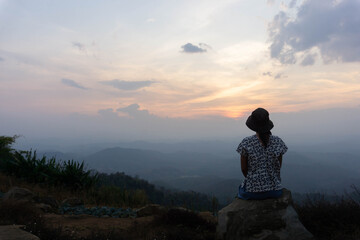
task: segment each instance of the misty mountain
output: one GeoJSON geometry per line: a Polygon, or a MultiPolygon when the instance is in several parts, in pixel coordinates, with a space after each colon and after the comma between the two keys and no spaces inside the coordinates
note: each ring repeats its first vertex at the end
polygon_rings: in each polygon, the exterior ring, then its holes
{"type": "MultiPolygon", "coordinates": [[[[132,175],[137,175],[150,181],[160,186],[182,190],[191,190],[217,196],[223,202],[234,197],[238,186],[243,179],[240,168],[239,156],[234,155],[234,158],[222,158],[216,155],[200,153],[188,152],[163,153],[158,151],[121,148],[117,147],[103,150],[89,156],[84,159],[89,166],[98,170],[107,173],[119,171],[132,175]]],[[[282,176],[283,186],[288,188],[295,192],[325,191],[332,192],[342,192],[345,188],[349,187],[353,184],[360,184],[360,179],[359,175],[360,163],[359,159],[356,155],[337,153],[300,153],[289,151],[284,157],[282,172],[282,176]]]]}
{"type": "Polygon", "coordinates": [[[91,167],[103,172],[108,173],[118,171],[133,175],[138,175],[149,180],[157,180],[197,175],[200,173],[210,175],[226,174],[226,169],[221,168],[222,164],[217,156],[203,153],[178,152],[172,153],[162,153],[157,151],[122,148],[117,147],[103,150],[84,158],[84,161],[91,167]]]}

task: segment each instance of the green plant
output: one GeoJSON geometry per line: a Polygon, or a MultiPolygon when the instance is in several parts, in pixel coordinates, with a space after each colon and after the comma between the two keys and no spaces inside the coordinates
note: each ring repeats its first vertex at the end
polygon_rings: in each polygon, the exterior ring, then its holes
{"type": "Polygon", "coordinates": [[[44,155],[41,159],[37,157],[36,151],[19,151],[15,150],[10,147],[16,140],[17,136],[12,137],[0,136],[0,171],[10,175],[15,175],[16,177],[23,178],[29,182],[38,183],[44,183],[53,186],[57,186],[61,185],[73,190],[88,190],[95,186],[98,181],[98,174],[85,169],[84,162],[81,163],[71,160],[60,162],[53,158],[47,159],[44,155]]]}

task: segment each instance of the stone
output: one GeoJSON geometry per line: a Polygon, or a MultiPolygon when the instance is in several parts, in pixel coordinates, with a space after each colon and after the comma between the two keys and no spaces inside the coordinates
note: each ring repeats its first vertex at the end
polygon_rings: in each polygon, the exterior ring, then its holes
{"type": "Polygon", "coordinates": [[[8,200],[17,201],[33,201],[34,195],[30,190],[24,188],[14,187],[4,194],[3,199],[4,201],[8,200]]]}
{"type": "Polygon", "coordinates": [[[37,203],[41,203],[51,206],[51,208],[56,209],[59,207],[59,204],[57,200],[50,196],[45,196],[41,197],[35,197],[34,199],[37,203]]]}
{"type": "Polygon", "coordinates": [[[24,226],[20,225],[3,225],[5,226],[0,226],[0,239],[3,240],[39,240],[41,239],[31,233],[24,231],[26,230],[20,229],[24,226]]]}
{"type": "Polygon", "coordinates": [[[255,200],[248,200],[236,199],[229,205],[219,211],[218,215],[217,238],[225,240],[283,240],[287,239],[296,240],[308,240],[313,239],[312,234],[306,230],[306,229],[299,220],[298,216],[293,207],[291,192],[287,189],[283,189],[283,195],[277,199],[255,200]]]}
{"type": "Polygon", "coordinates": [[[34,205],[36,206],[35,207],[45,213],[49,213],[54,212],[53,208],[50,205],[42,203],[38,203],[34,205]]]}
{"type": "Polygon", "coordinates": [[[62,206],[66,205],[72,207],[83,205],[84,205],[84,204],[83,200],[82,200],[78,198],[70,198],[63,200],[61,204],[62,206]]]}
{"type": "Polygon", "coordinates": [[[143,207],[141,208],[136,211],[137,218],[138,217],[142,217],[156,215],[161,215],[167,212],[166,208],[160,205],[156,204],[150,204],[143,207]]]}
{"type": "Polygon", "coordinates": [[[204,211],[206,212],[199,212],[199,216],[207,222],[214,224],[218,223],[217,222],[217,218],[213,215],[214,214],[208,211],[204,211]]]}

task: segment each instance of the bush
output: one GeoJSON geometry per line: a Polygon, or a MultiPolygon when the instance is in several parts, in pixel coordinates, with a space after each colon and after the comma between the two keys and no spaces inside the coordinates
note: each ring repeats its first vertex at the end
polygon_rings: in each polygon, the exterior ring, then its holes
{"type": "Polygon", "coordinates": [[[325,199],[324,194],[317,198],[306,197],[308,198],[300,204],[295,205],[297,211],[299,215],[300,220],[304,225],[317,239],[338,240],[342,240],[346,239],[351,240],[360,239],[360,203],[355,199],[356,195],[360,197],[359,191],[355,188],[355,198],[348,194],[342,197],[338,198],[338,200],[331,202],[325,199]]]}
{"type": "Polygon", "coordinates": [[[126,206],[131,207],[137,207],[146,205],[149,202],[146,194],[144,190],[136,189],[138,190],[127,190],[119,187],[113,186],[101,186],[95,191],[93,193],[92,197],[97,205],[104,205],[116,207],[122,207],[126,206]]]}
{"type": "Polygon", "coordinates": [[[85,190],[94,187],[98,181],[98,175],[89,170],[85,170],[84,162],[79,163],[73,160],[69,160],[64,162],[59,162],[54,158],[47,159],[44,155],[40,160],[37,156],[36,151],[16,151],[10,147],[16,140],[17,136],[10,137],[0,136],[0,171],[10,175],[13,175],[19,178],[22,178],[29,182],[36,183],[45,183],[52,186],[57,186],[61,185],[74,190],[85,190]]]}

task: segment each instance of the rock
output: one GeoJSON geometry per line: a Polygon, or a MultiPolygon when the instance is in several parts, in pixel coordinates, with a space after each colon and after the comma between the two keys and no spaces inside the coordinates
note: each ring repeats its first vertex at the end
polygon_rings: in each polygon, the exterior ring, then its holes
{"type": "Polygon", "coordinates": [[[218,223],[217,222],[217,220],[211,212],[207,211],[203,212],[199,212],[199,216],[207,222],[214,224],[218,223]]]}
{"type": "Polygon", "coordinates": [[[42,203],[38,203],[34,205],[36,206],[35,207],[45,213],[49,213],[54,211],[54,209],[49,205],[42,203]]]}
{"type": "Polygon", "coordinates": [[[51,206],[51,208],[56,209],[59,207],[59,204],[57,200],[50,196],[46,196],[42,197],[35,197],[34,199],[37,203],[41,203],[51,206]]]}
{"type": "Polygon", "coordinates": [[[34,195],[30,190],[24,188],[14,187],[4,194],[3,200],[22,201],[33,201],[34,195]]]}
{"type": "Polygon", "coordinates": [[[236,199],[229,205],[219,211],[218,218],[217,235],[218,239],[235,240],[239,239],[248,240],[283,240],[287,239],[296,240],[308,240],[313,239],[312,234],[306,230],[299,220],[296,212],[293,207],[291,193],[289,190],[283,189],[283,195],[277,199],[255,200],[248,200],[236,199]]]}
{"type": "Polygon", "coordinates": [[[24,226],[18,225],[7,225],[3,226],[0,226],[0,239],[3,240],[40,240],[40,238],[26,231],[21,229],[24,226]]]}
{"type": "Polygon", "coordinates": [[[83,200],[82,200],[78,198],[70,198],[63,200],[61,204],[61,205],[65,205],[73,207],[76,206],[84,205],[84,204],[83,200]]]}
{"type": "Polygon", "coordinates": [[[160,205],[156,204],[149,204],[144,207],[137,210],[136,213],[137,217],[142,217],[156,215],[161,215],[167,212],[166,208],[160,205]]]}

